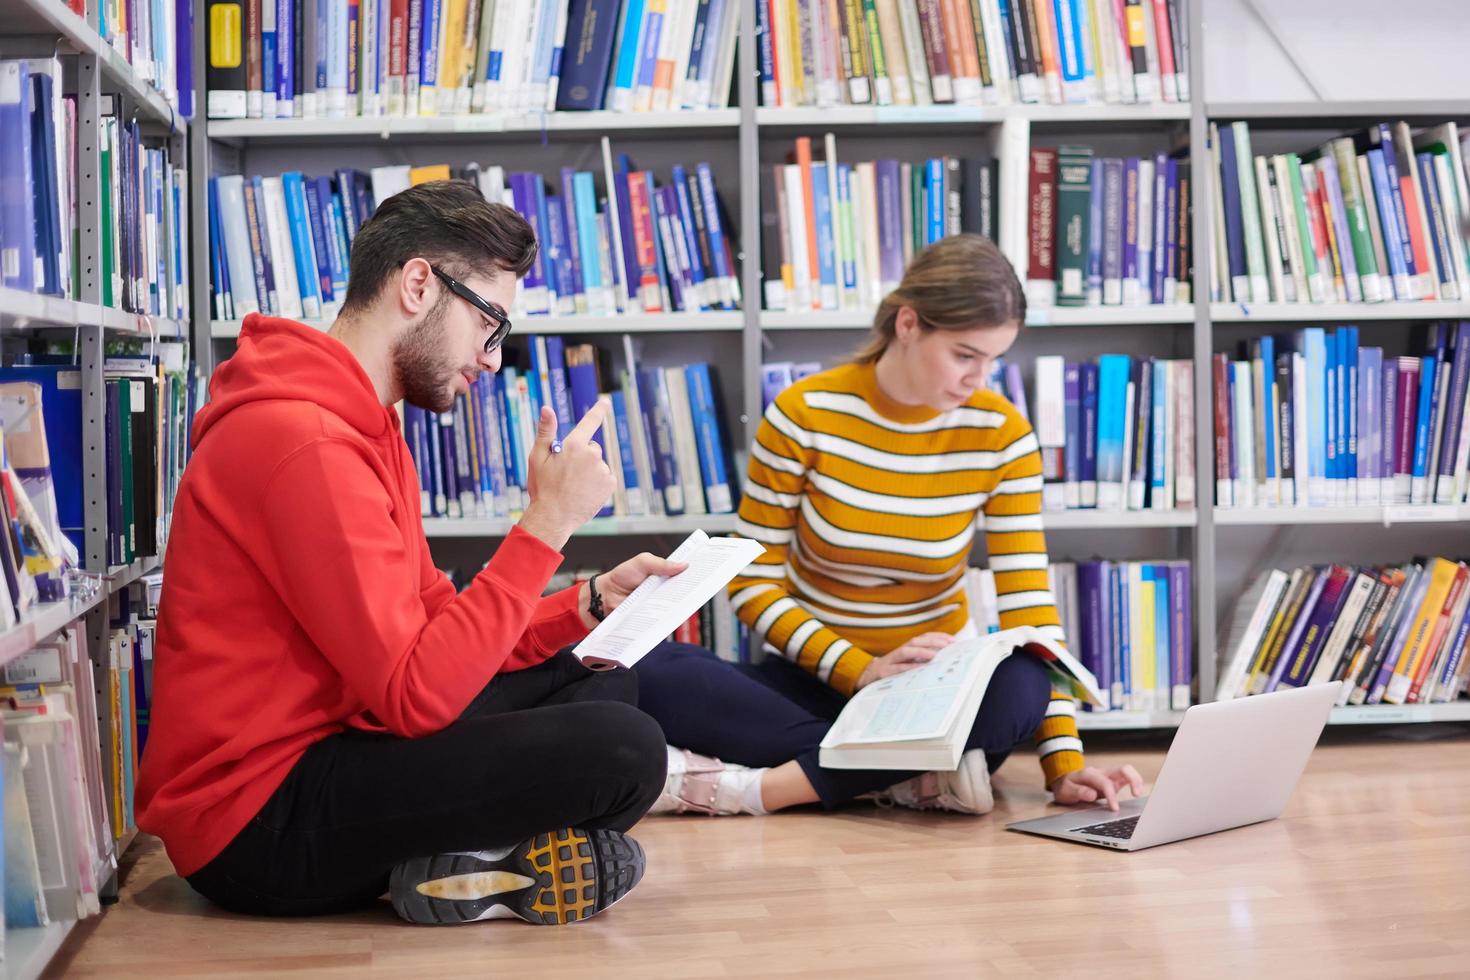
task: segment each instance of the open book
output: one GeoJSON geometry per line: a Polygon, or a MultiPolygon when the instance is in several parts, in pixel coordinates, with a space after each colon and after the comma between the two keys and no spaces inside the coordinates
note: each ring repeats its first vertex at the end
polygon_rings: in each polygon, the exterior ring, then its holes
{"type": "Polygon", "coordinates": [[[630,667],[671,634],[765,550],[759,542],[743,538],[712,538],[698,529],[669,555],[670,560],[689,564],[681,574],[669,578],[654,576],[645,580],[573,650],[588,668],[596,670],[630,667]]]}
{"type": "Polygon", "coordinates": [[[1019,650],[1044,660],[1058,689],[1100,706],[1105,703],[1094,676],[1069,653],[1034,627],[1019,627],[976,638],[957,640],[924,666],[871,683],[854,694],[820,744],[820,764],[825,767],[842,769],[955,770],[994,670],[1003,659],[1019,650]]]}

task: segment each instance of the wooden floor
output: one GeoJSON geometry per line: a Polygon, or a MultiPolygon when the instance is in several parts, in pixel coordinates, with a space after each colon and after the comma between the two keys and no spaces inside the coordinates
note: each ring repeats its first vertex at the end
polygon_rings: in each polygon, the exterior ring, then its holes
{"type": "MultiPolygon", "coordinates": [[[[503,921],[452,928],[413,927],[398,922],[387,906],[350,916],[301,921],[252,920],[215,911],[175,876],[157,841],[143,837],[129,854],[120,904],[79,929],[47,975],[124,977],[259,975],[435,977],[684,977],[812,974],[851,977],[1026,975],[1107,977],[1231,975],[1361,977],[1470,975],[1470,728],[1418,727],[1389,732],[1331,731],[1317,750],[1289,810],[1279,821],[1129,855],[1003,832],[1004,820],[1047,810],[1035,759],[1016,756],[996,775],[998,810],[985,819],[860,807],[836,814],[798,813],[762,818],[652,818],[635,830],[650,856],[647,877],[624,903],[587,924],[550,929],[503,921]]],[[[1132,761],[1151,779],[1162,761],[1163,741],[1138,735],[1091,739],[1091,762],[1132,761]]]]}

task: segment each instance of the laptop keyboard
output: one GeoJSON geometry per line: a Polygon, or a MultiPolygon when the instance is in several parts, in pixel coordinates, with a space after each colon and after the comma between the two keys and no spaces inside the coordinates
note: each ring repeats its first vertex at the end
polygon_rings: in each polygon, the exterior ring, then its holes
{"type": "Polygon", "coordinates": [[[1076,829],[1073,833],[1079,833],[1121,840],[1127,840],[1131,838],[1138,822],[1139,815],[1076,829]]]}

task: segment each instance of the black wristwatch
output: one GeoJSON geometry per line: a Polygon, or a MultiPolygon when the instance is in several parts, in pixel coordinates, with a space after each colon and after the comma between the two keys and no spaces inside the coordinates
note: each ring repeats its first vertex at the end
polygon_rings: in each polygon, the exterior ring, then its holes
{"type": "Polygon", "coordinates": [[[596,574],[588,580],[589,594],[589,613],[599,622],[605,620],[607,613],[604,607],[602,595],[598,591],[596,585],[596,574]]]}

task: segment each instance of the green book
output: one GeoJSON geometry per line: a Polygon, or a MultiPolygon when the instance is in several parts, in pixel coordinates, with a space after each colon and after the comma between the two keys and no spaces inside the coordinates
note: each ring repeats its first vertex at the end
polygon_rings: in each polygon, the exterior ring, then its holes
{"type": "Polygon", "coordinates": [[[1308,284],[1311,302],[1326,302],[1327,293],[1317,260],[1317,255],[1309,218],[1306,209],[1306,195],[1302,179],[1300,156],[1289,152],[1286,156],[1291,188],[1291,196],[1302,247],[1304,273],[1308,284]]]}
{"type": "Polygon", "coordinates": [[[113,120],[104,117],[100,131],[101,139],[100,169],[101,201],[99,213],[100,235],[102,242],[101,303],[105,308],[117,305],[114,293],[114,275],[115,261],[112,228],[112,167],[111,136],[113,120]]]}
{"type": "Polygon", "coordinates": [[[1251,296],[1254,302],[1268,302],[1270,298],[1269,283],[1262,234],[1261,218],[1248,125],[1243,122],[1232,123],[1242,206],[1243,222],[1251,296]]]}
{"type": "Polygon", "coordinates": [[[1344,137],[1330,141],[1324,151],[1330,151],[1336,161],[1354,259],[1365,302],[1378,302],[1384,299],[1382,282],[1374,251],[1363,193],[1359,183],[1357,162],[1352,139],[1344,137]]]}
{"type": "Polygon", "coordinates": [[[1065,146],[1058,149],[1058,180],[1056,262],[1059,306],[1081,306],[1087,303],[1087,258],[1090,230],[1090,217],[1092,150],[1088,147],[1065,146]]]}

